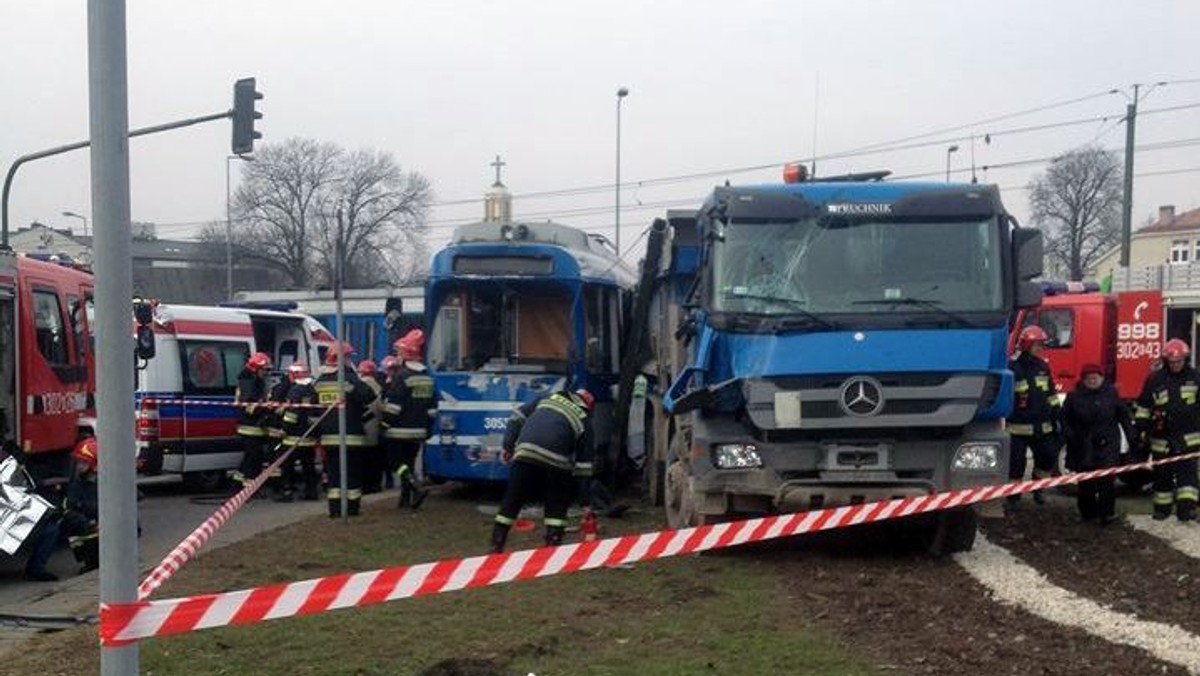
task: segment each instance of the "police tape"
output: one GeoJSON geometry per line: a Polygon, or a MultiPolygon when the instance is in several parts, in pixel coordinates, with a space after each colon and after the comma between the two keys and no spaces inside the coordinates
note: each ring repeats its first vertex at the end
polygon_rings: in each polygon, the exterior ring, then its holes
{"type": "Polygon", "coordinates": [[[238,402],[230,400],[214,399],[180,398],[167,398],[145,397],[139,400],[144,404],[183,406],[195,406],[249,408],[286,409],[325,409],[331,407],[340,407],[344,404],[340,402],[331,405],[282,402],[269,401],[265,402],[238,402]]]}
{"type": "MultiPolygon", "coordinates": [[[[274,472],[289,458],[296,447],[291,447],[272,462],[256,477],[228,500],[222,506],[176,546],[151,572],[138,587],[138,600],[144,600],[163,584],[176,574],[233,515],[237,513],[240,509],[274,472]]],[[[325,416],[337,407],[327,407],[321,415],[311,423],[303,436],[309,436],[325,416]]]]}
{"type": "Polygon", "coordinates": [[[225,626],[242,626],[289,617],[314,615],[340,609],[368,606],[391,601],[673,557],[797,535],[825,531],[960,508],[987,501],[1186,460],[1200,458],[1199,452],[1146,462],[1049,478],[962,489],[916,497],[902,498],[671,530],[659,531],[514,552],[453,559],[313,579],[229,592],[124,604],[101,604],[99,633],[102,646],[114,647],[145,639],[225,626]]]}

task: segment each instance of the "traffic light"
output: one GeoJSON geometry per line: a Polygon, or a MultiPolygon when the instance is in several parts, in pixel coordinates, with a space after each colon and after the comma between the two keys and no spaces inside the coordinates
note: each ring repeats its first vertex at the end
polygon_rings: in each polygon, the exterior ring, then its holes
{"type": "Polygon", "coordinates": [[[253,140],[262,138],[261,133],[255,130],[255,121],[262,118],[262,113],[255,110],[256,101],[263,98],[263,94],[257,91],[255,78],[244,78],[236,81],[234,88],[234,103],[232,113],[232,134],[231,149],[234,154],[241,155],[253,152],[253,140]]]}

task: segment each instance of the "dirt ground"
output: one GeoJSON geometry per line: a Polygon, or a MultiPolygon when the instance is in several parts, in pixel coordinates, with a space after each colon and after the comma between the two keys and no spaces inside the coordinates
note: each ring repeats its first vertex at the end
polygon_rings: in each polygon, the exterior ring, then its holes
{"type": "MultiPolygon", "coordinates": [[[[275,673],[420,674],[428,676],[490,676],[502,674],[645,673],[960,674],[1185,674],[1184,669],[1158,661],[1139,649],[1118,645],[997,602],[950,558],[933,558],[918,550],[911,529],[868,527],[656,563],[401,602],[242,629],[222,629],[143,643],[143,673],[275,673]]],[[[348,529],[329,519],[314,519],[202,556],[166,587],[164,596],[231,589],[481,552],[489,526],[475,506],[496,496],[442,487],[417,514],[395,510],[392,500],[368,505],[367,514],[348,529]]],[[[1170,622],[1199,634],[1200,565],[1150,536],[1121,525],[1077,524],[1070,501],[1060,497],[1044,508],[1029,504],[1006,521],[984,521],[986,536],[1067,589],[1141,618],[1170,622]]],[[[76,674],[96,671],[95,633],[75,630],[37,638],[29,651],[5,665],[6,673],[76,674]]],[[[625,519],[601,521],[605,536],[663,527],[658,511],[639,502],[625,519]]],[[[536,545],[538,532],[514,534],[513,549],[536,545]]]]}

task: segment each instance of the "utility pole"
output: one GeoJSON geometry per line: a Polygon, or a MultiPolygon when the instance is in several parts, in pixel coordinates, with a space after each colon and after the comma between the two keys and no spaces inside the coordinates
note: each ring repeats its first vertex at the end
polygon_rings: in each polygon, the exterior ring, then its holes
{"type": "Polygon", "coordinates": [[[1125,159],[1124,167],[1121,244],[1120,258],[1119,263],[1120,267],[1128,269],[1130,265],[1131,249],[1132,203],[1135,131],[1139,89],[1139,85],[1133,84],[1133,98],[1127,105],[1127,111],[1125,120],[1126,126],[1125,159]]]}
{"type": "Polygon", "coordinates": [[[348,478],[346,436],[347,421],[345,404],[346,394],[346,385],[345,368],[348,357],[344,348],[346,343],[343,303],[344,233],[343,214],[343,206],[339,203],[336,210],[337,228],[337,237],[335,243],[334,284],[336,304],[337,345],[338,421],[339,447],[338,461],[340,473],[339,477],[340,509],[342,524],[348,524],[348,478]]]}
{"type": "MultiPolygon", "coordinates": [[[[89,132],[92,149],[90,162],[95,261],[97,401],[99,522],[104,525],[100,532],[100,605],[137,603],[138,545],[136,532],[137,512],[132,406],[134,357],[130,336],[132,285],[130,219],[126,13],[124,0],[89,0],[88,9],[89,132]]],[[[124,676],[138,673],[139,648],[136,643],[117,647],[107,646],[101,649],[101,675],[124,676]]]]}

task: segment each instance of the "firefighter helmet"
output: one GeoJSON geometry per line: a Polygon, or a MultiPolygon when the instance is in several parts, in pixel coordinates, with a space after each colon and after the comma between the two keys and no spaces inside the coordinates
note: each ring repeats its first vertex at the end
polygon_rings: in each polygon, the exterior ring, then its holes
{"type": "MultiPolygon", "coordinates": [[[[327,351],[325,359],[325,364],[329,366],[336,366],[338,361],[339,351],[339,346],[333,344],[327,351]]],[[[355,350],[351,344],[347,342],[342,342],[340,349],[343,354],[346,364],[350,365],[350,360],[353,355],[355,350]]]]}
{"type": "Polygon", "coordinates": [[[402,360],[421,360],[425,339],[424,332],[420,329],[412,329],[406,334],[394,343],[394,348],[402,360]]]}
{"type": "Polygon", "coordinates": [[[293,362],[288,368],[288,374],[290,381],[294,383],[311,377],[311,372],[307,365],[299,362],[293,362]]]}
{"type": "Polygon", "coordinates": [[[1190,354],[1190,349],[1186,342],[1180,339],[1176,338],[1166,342],[1162,349],[1163,358],[1168,361],[1180,361],[1186,359],[1190,354]]]}
{"type": "Polygon", "coordinates": [[[364,360],[359,363],[357,369],[359,375],[364,377],[369,376],[373,377],[377,374],[377,369],[376,365],[373,361],[368,359],[369,360],[364,360]]]}
{"type": "Polygon", "coordinates": [[[271,360],[269,356],[262,352],[256,352],[247,360],[246,365],[247,369],[256,373],[260,373],[271,369],[271,360]]]}
{"type": "Polygon", "coordinates": [[[577,399],[581,401],[590,414],[595,408],[595,397],[587,390],[582,388],[575,390],[574,394],[577,399]]]}
{"type": "Polygon", "coordinates": [[[1024,327],[1019,336],[1018,343],[1018,348],[1023,351],[1028,350],[1036,344],[1042,344],[1046,342],[1049,337],[1045,331],[1039,326],[1035,325],[1024,327]]]}
{"type": "Polygon", "coordinates": [[[72,452],[72,457],[79,462],[85,465],[91,470],[97,469],[97,455],[98,443],[95,437],[88,437],[78,442],[72,452]]]}

